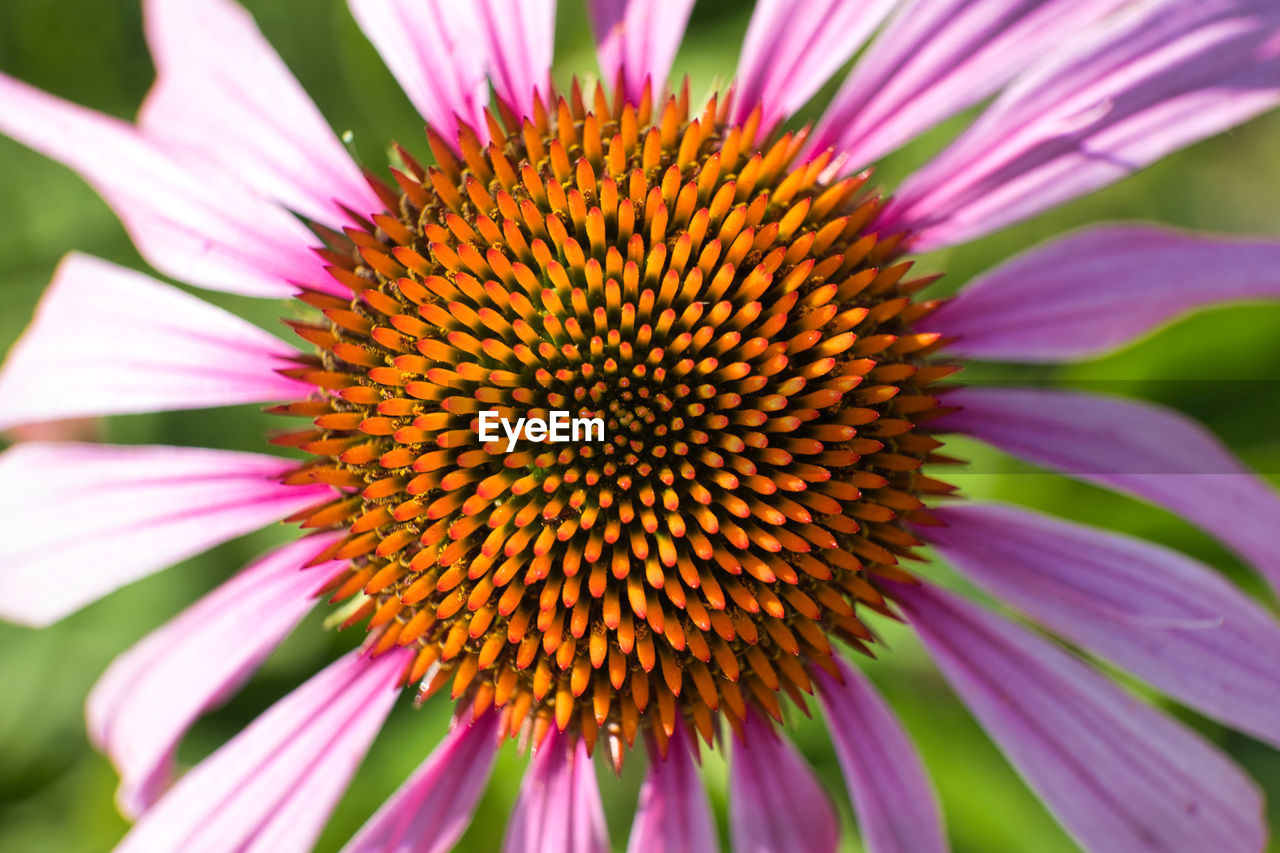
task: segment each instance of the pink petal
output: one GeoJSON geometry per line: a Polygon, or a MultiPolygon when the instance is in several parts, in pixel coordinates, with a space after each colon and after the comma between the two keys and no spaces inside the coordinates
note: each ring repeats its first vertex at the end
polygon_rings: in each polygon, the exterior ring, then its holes
{"type": "Polygon", "coordinates": [[[1087,229],[1029,251],[976,279],[928,319],[928,330],[959,338],[947,351],[971,358],[1027,362],[1069,361],[1100,355],[1125,344],[1188,310],[1234,300],[1280,298],[1280,242],[1202,237],[1154,227],[1123,226],[1087,229]]]}
{"type": "Polygon", "coordinates": [[[506,103],[522,118],[532,116],[535,94],[547,105],[550,93],[550,72],[553,54],[556,6],[555,0],[476,0],[475,10],[485,42],[489,72],[497,96],[506,103]]]}
{"type": "Polygon", "coordinates": [[[371,660],[352,651],[267,710],[237,736],[188,773],[139,821],[117,849],[118,853],[149,853],[160,850],[309,850],[399,694],[399,679],[413,652],[399,649],[371,660]]]}
{"type": "Polygon", "coordinates": [[[1280,626],[1267,612],[1208,567],[1166,548],[1009,506],[966,504],[939,509],[935,515],[949,527],[928,528],[928,538],[943,558],[989,592],[1065,638],[1138,675],[1161,690],[1209,716],[1280,746],[1280,626]]]}
{"type": "Polygon", "coordinates": [[[792,744],[773,730],[771,724],[757,715],[748,715],[743,737],[735,737],[730,766],[730,834],[734,853],[788,853],[799,849],[810,853],[828,853],[837,849],[839,839],[839,823],[821,783],[792,744]]]}
{"type": "Polygon", "coordinates": [[[689,851],[712,853],[718,849],[718,840],[706,792],[699,777],[693,758],[697,745],[686,733],[683,725],[677,724],[665,758],[652,754],[649,768],[642,786],[627,848],[628,853],[683,853],[689,851]]]}
{"type": "Polygon", "coordinates": [[[488,136],[483,110],[488,102],[487,55],[481,47],[484,36],[474,9],[467,4],[452,3],[447,0],[348,0],[351,11],[362,30],[378,51],[409,99],[429,125],[451,144],[456,143],[458,118],[470,125],[484,138],[488,136]]]}
{"type": "Polygon", "coordinates": [[[1051,48],[1130,0],[916,0],[905,3],[857,64],[829,106],[810,143],[811,152],[834,147],[846,172],[863,168],[938,123],[989,97],[1051,48]]]}
{"type": "Polygon", "coordinates": [[[1219,133],[1280,103],[1280,8],[1264,0],[1165,0],[1136,6],[1097,25],[1084,37],[1069,42],[1008,89],[958,141],[905,183],[883,217],[881,227],[913,229],[915,250],[929,250],[970,240],[1111,183],[1196,140],[1219,133]]]}
{"type": "MultiPolygon", "coordinates": [[[[93,417],[43,422],[28,423],[5,430],[6,436],[14,442],[33,441],[55,442],[64,441],[99,442],[104,439],[104,421],[100,418],[93,417]]],[[[0,391],[5,390],[0,383],[0,391]]]]}
{"type": "Polygon", "coordinates": [[[1093,853],[1121,853],[1212,850],[1261,851],[1266,837],[1261,799],[1253,784],[1230,760],[1183,726],[1139,701],[1056,646],[960,598],[936,588],[895,586],[893,593],[944,675],[984,728],[1077,842],[1093,853]]]}
{"type": "Polygon", "coordinates": [[[474,721],[459,721],[445,739],[344,848],[344,853],[445,853],[452,848],[470,821],[487,782],[498,748],[499,713],[487,713],[474,721]]]}
{"type": "Polygon", "coordinates": [[[309,218],[336,228],[352,223],[341,204],[362,215],[383,210],[383,206],[317,109],[245,10],[230,0],[147,0],[145,10],[147,38],[157,69],[157,83],[148,96],[139,120],[145,134],[160,140],[215,182],[229,177],[309,218]]]}
{"type": "Polygon", "coordinates": [[[113,208],[145,259],[164,274],[203,287],[246,295],[286,298],[296,292],[290,282],[301,281],[317,287],[338,290],[312,248],[318,239],[292,214],[234,182],[202,180],[184,161],[183,155],[162,142],[144,137],[135,126],[62,100],[0,74],[0,132],[77,171],[113,208]]]}
{"type": "Polygon", "coordinates": [[[786,0],[757,0],[744,41],[735,84],[732,119],[743,122],[758,105],[763,107],[761,128],[764,133],[801,108],[853,55],[896,4],[897,0],[813,0],[797,3],[786,0]]]}
{"type": "Polygon", "coordinates": [[[14,346],[0,371],[0,430],[23,424],[99,415],[208,407],[305,397],[309,387],[277,373],[298,351],[267,332],[223,310],[147,276],[89,256],[73,254],[62,261],[42,299],[34,321],[14,346]]]}
{"type": "Polygon", "coordinates": [[[837,661],[844,683],[815,667],[814,671],[820,695],[829,723],[829,729],[852,797],[864,843],[871,853],[925,853],[948,850],[935,794],[917,752],[893,712],[859,670],[837,661]]]}
{"type": "Polygon", "coordinates": [[[296,541],[262,558],[114,660],[90,694],[87,706],[89,734],[95,745],[108,753],[122,778],[117,798],[124,813],[134,819],[158,799],[172,777],[174,752],[193,721],[238,690],[315,603],[312,594],[334,571],[300,569],[337,537],[328,535],[296,541]]]}
{"type": "Polygon", "coordinates": [[[109,446],[75,443],[22,443],[0,454],[0,517],[6,521],[6,534],[0,538],[0,617],[30,625],[46,625],[132,581],[333,496],[328,486],[290,486],[279,483],[279,476],[297,465],[294,461],[256,454],[204,449],[155,446],[109,446]]]}
{"type": "Polygon", "coordinates": [[[503,847],[504,853],[605,853],[610,849],[601,799],[596,784],[594,767],[581,738],[574,741],[553,729],[534,755],[522,784],[519,796],[511,814],[503,847]]]}
{"type": "Polygon", "coordinates": [[[1280,534],[1275,523],[1280,517],[1280,494],[1237,460],[1231,452],[1201,426],[1176,412],[1146,403],[1093,394],[1021,388],[984,388],[964,387],[948,394],[945,401],[965,408],[937,422],[940,428],[966,433],[1021,458],[1080,479],[1131,494],[1172,511],[1211,533],[1257,567],[1274,586],[1280,589],[1280,534]]]}
{"type": "Polygon", "coordinates": [[[661,3],[654,3],[647,0],[588,0],[588,9],[597,44],[597,54],[603,80],[612,86],[621,71],[623,78],[623,91],[629,100],[638,104],[647,81],[651,81],[655,96],[664,89],[675,56],[683,37],[694,0],[667,0],[661,3]]]}

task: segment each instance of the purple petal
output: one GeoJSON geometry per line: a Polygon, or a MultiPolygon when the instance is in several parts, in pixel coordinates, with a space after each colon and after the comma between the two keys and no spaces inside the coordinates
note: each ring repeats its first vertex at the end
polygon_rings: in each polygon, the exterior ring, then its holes
{"type": "Polygon", "coordinates": [[[573,740],[553,729],[539,747],[530,764],[509,820],[503,853],[606,853],[610,849],[602,803],[596,783],[594,767],[581,738],[573,740]]]}
{"type": "Polygon", "coordinates": [[[352,223],[341,204],[363,215],[384,207],[303,89],[259,31],[250,15],[231,0],[147,0],[145,7],[147,37],[157,69],[157,82],[139,115],[143,132],[192,157],[187,161],[214,182],[228,176],[306,216],[336,228],[352,223]]]}
{"type": "Polygon", "coordinates": [[[334,496],[329,486],[286,486],[277,479],[297,463],[259,454],[190,448],[30,442],[19,444],[0,454],[0,517],[5,518],[6,532],[0,539],[0,617],[30,625],[46,625],[132,581],[334,496]]]}
{"type": "Polygon", "coordinates": [[[482,47],[484,36],[473,7],[444,0],[348,0],[351,11],[363,32],[373,44],[409,99],[429,125],[451,144],[456,144],[458,118],[467,123],[483,137],[487,137],[484,109],[488,101],[487,54],[482,47]]]}
{"type": "Polygon", "coordinates": [[[0,132],[77,171],[112,207],[145,259],[164,274],[202,287],[255,296],[289,298],[297,281],[335,292],[339,290],[312,249],[319,241],[294,215],[231,180],[209,181],[192,172],[181,149],[145,136],[133,125],[62,100],[0,74],[0,132]]]}
{"type": "Polygon", "coordinates": [[[958,597],[929,586],[894,586],[893,593],[945,677],[1019,772],[1081,846],[1094,853],[1120,853],[1217,850],[1262,851],[1266,837],[1261,798],[1251,781],[1227,758],[1188,729],[1136,699],[1056,646],[958,597]]]}
{"type": "Polygon", "coordinates": [[[757,0],[744,42],[734,90],[732,121],[743,122],[758,105],[763,107],[761,131],[765,133],[803,106],[850,59],[893,8],[898,0],[813,0],[797,3],[786,0],[757,0]]]}
{"type": "Polygon", "coordinates": [[[248,322],[148,276],[85,255],[71,254],[60,264],[39,305],[33,323],[14,346],[0,371],[0,428],[79,417],[208,407],[296,398],[307,394],[307,386],[277,373],[298,350],[248,322]]]}
{"type": "Polygon", "coordinates": [[[928,529],[928,539],[947,561],[995,596],[1061,636],[1138,675],[1161,690],[1209,716],[1280,746],[1280,623],[1208,567],[1171,550],[1138,540],[1059,520],[1010,506],[966,504],[941,508],[934,515],[948,526],[928,529]]]}
{"type": "Polygon", "coordinates": [[[475,10],[486,45],[489,73],[498,97],[512,107],[520,118],[532,116],[535,94],[546,105],[550,99],[550,72],[553,54],[556,7],[556,0],[477,0],[475,10]]]}
{"type": "Polygon", "coordinates": [[[712,853],[718,850],[718,840],[706,792],[699,777],[693,758],[698,745],[686,733],[683,725],[678,723],[669,743],[666,758],[652,752],[649,769],[641,790],[627,849],[628,853],[683,853],[689,851],[712,853]]]}
{"type": "Polygon", "coordinates": [[[675,56],[682,39],[694,0],[667,0],[661,3],[654,3],[647,0],[588,0],[588,8],[597,44],[598,59],[604,81],[612,85],[621,70],[625,96],[634,103],[638,103],[647,80],[651,80],[655,96],[663,90],[675,56]]]}
{"type": "Polygon", "coordinates": [[[863,839],[870,853],[928,853],[947,850],[936,796],[918,754],[896,716],[860,671],[837,660],[844,683],[815,667],[814,672],[829,728],[853,801],[863,839]]]}
{"type": "Polygon", "coordinates": [[[487,782],[497,751],[499,713],[486,713],[473,722],[460,721],[416,771],[343,848],[344,853],[444,853],[452,848],[470,821],[487,782]]]}
{"type": "Polygon", "coordinates": [[[149,853],[160,850],[309,850],[399,694],[399,680],[412,651],[401,648],[371,660],[352,651],[274,705],[221,749],[186,774],[135,826],[117,849],[120,853],[149,853]]]}
{"type": "Polygon", "coordinates": [[[1280,103],[1280,8],[1268,0],[1164,0],[1138,5],[1101,22],[1084,37],[1069,41],[1011,86],[957,142],[903,184],[881,221],[883,229],[906,228],[915,231],[913,249],[930,250],[972,239],[1119,180],[1187,144],[1226,130],[1280,103]]]}
{"type": "Polygon", "coordinates": [[[300,569],[337,537],[328,535],[308,538],[283,547],[249,567],[114,660],[90,694],[87,706],[89,734],[95,745],[108,753],[122,778],[118,798],[122,812],[135,818],[156,801],[172,777],[174,751],[190,726],[201,715],[236,692],[314,604],[312,594],[333,572],[300,569]]]}
{"type": "Polygon", "coordinates": [[[846,172],[863,168],[943,120],[989,97],[1051,48],[1130,0],[917,0],[905,3],[855,67],[829,106],[810,143],[811,152],[834,146],[846,172]]]}
{"type": "Polygon", "coordinates": [[[730,834],[734,853],[784,853],[801,850],[811,853],[829,853],[837,848],[840,834],[838,819],[820,782],[793,745],[774,731],[770,723],[750,713],[743,727],[743,737],[735,737],[730,764],[730,834]]]}
{"type": "Polygon", "coordinates": [[[1170,510],[1208,531],[1252,563],[1275,587],[1280,588],[1280,534],[1275,523],[1280,516],[1280,494],[1250,470],[1202,426],[1173,411],[1146,403],[1093,394],[1036,389],[963,387],[947,395],[946,403],[962,406],[962,410],[937,422],[939,427],[968,434],[1016,456],[1067,475],[1133,495],[1170,510]]]}
{"type": "Polygon", "coordinates": [[[959,338],[947,351],[971,358],[1027,362],[1070,361],[1105,354],[1189,310],[1235,300],[1280,298],[1280,242],[1203,237],[1154,227],[1120,226],[1095,228],[1073,234],[1023,254],[976,279],[927,319],[927,330],[959,338]]]}

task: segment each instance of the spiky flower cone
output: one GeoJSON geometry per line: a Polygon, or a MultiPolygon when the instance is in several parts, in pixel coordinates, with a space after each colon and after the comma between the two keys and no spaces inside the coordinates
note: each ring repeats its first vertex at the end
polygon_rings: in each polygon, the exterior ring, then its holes
{"type": "Polygon", "coordinates": [[[351,561],[330,586],[334,600],[364,595],[349,623],[368,618],[379,648],[417,647],[411,679],[479,706],[499,706],[509,733],[569,730],[593,747],[603,730],[617,757],[642,729],[662,744],[681,716],[710,741],[717,713],[739,728],[750,704],[780,719],[779,690],[802,702],[814,666],[830,670],[833,636],[861,649],[873,638],[858,617],[861,607],[889,613],[876,578],[907,576],[895,564],[918,544],[902,521],[924,512],[921,497],[948,487],[919,473],[939,443],[915,427],[939,410],[927,388],[954,368],[925,363],[940,342],[911,328],[933,305],[909,300],[927,280],[904,281],[910,263],[898,261],[900,237],[869,231],[880,201],[860,193],[866,175],[823,185],[824,157],[793,168],[804,135],[787,135],[760,149],[756,118],[732,127],[716,101],[690,122],[687,91],[660,104],[609,102],[598,88],[590,110],[576,88],[508,135],[492,120],[488,147],[464,130],[460,159],[438,137],[431,140],[438,165],[424,170],[405,154],[401,194],[368,230],[332,236],[333,276],[353,291],[351,301],[305,292],[328,322],[296,326],[320,351],[315,363],[292,372],[320,389],[313,399],[281,408],[314,419],[316,429],[279,438],[316,456],[290,480],[336,484],[346,496],[304,515],[305,526],[348,531],[327,555],[351,561]],[[487,410],[513,421],[558,411],[605,421],[605,441],[481,443],[477,420],[487,410]]]}

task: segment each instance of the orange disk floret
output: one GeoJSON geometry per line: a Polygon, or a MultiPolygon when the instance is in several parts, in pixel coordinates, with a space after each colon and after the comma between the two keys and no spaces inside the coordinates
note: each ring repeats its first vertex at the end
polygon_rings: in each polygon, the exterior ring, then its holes
{"type": "Polygon", "coordinates": [[[891,615],[876,578],[908,578],[896,563],[920,544],[903,522],[928,520],[921,498],[950,489],[920,472],[940,444],[919,427],[940,411],[929,386],[955,370],[928,360],[943,342],[911,328],[936,305],[910,299],[929,279],[908,279],[897,236],[870,231],[881,201],[863,190],[866,174],[823,184],[826,156],[798,163],[803,133],[758,139],[758,114],[733,127],[715,98],[691,121],[686,91],[659,104],[612,102],[597,88],[590,109],[576,87],[525,122],[490,120],[488,145],[464,127],[458,152],[429,133],[436,166],[423,168],[405,153],[385,212],[363,229],[328,235],[332,276],[352,292],[348,300],[308,291],[301,298],[324,316],[294,326],[319,354],[291,374],[318,387],[312,400],[279,409],[313,419],[315,428],[278,439],[315,456],[290,479],[331,483],[342,495],[298,519],[308,527],[347,532],[324,556],[349,563],[326,589],[335,600],[364,595],[348,622],[367,619],[378,648],[418,647],[410,678],[461,701],[504,709],[506,730],[540,737],[552,725],[595,743],[603,732],[618,755],[643,730],[662,743],[681,717],[710,741],[718,714],[737,728],[751,706],[780,719],[779,692],[802,704],[815,666],[831,670],[832,637],[864,650],[874,637],[859,617],[863,607],[891,615]],[[480,417],[550,419],[554,411],[603,424],[603,440],[481,442],[480,417]]]}

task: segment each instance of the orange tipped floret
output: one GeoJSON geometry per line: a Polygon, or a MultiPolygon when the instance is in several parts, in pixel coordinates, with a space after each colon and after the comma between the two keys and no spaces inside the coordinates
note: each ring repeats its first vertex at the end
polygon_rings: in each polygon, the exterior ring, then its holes
{"type": "Polygon", "coordinates": [[[872,231],[881,200],[862,191],[868,174],[821,184],[826,158],[797,163],[804,134],[758,138],[759,114],[734,127],[717,101],[691,121],[686,98],[611,104],[599,89],[588,112],[581,94],[536,106],[533,116],[486,146],[464,128],[458,151],[429,133],[436,166],[423,168],[405,153],[395,179],[404,195],[366,231],[326,232],[334,277],[354,294],[349,302],[312,291],[301,295],[325,320],[291,324],[319,353],[288,373],[317,386],[313,399],[276,410],[313,419],[314,428],[278,438],[315,456],[289,482],[331,482],[344,496],[298,516],[305,526],[348,533],[327,555],[350,563],[324,590],[335,599],[366,595],[352,616],[380,634],[374,651],[413,644],[419,650],[409,673],[425,697],[446,687],[456,701],[501,707],[508,732],[540,738],[554,726],[593,743],[602,734],[615,754],[642,732],[663,744],[681,717],[710,742],[719,716],[739,729],[749,706],[780,720],[779,692],[803,704],[815,667],[831,671],[832,636],[864,651],[875,639],[860,617],[865,608],[892,616],[877,579],[911,577],[896,564],[919,544],[904,522],[929,520],[923,499],[950,489],[920,472],[941,446],[920,427],[940,411],[933,386],[956,369],[930,360],[944,342],[911,327],[938,306],[910,299],[929,279],[909,279],[900,235],[872,231]],[[605,422],[604,441],[480,443],[479,413],[491,411],[511,422],[557,410],[605,422]]]}

